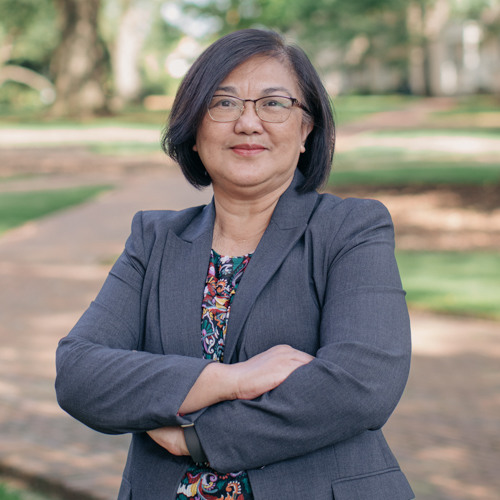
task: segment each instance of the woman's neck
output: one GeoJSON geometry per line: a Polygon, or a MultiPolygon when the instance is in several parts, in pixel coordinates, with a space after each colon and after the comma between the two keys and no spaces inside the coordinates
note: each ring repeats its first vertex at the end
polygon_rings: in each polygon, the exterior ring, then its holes
{"type": "Polygon", "coordinates": [[[214,186],[214,198],[216,211],[212,247],[218,254],[230,256],[240,256],[254,252],[270,221],[277,203],[282,192],[278,192],[252,200],[242,200],[238,198],[233,198],[226,193],[220,193],[214,186]]]}

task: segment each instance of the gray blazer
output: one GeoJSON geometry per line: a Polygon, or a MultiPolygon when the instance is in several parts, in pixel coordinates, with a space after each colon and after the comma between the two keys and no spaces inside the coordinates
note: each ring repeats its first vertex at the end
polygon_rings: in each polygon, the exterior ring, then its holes
{"type": "Polygon", "coordinates": [[[221,472],[247,470],[255,499],[322,500],[408,500],[414,495],[380,430],[394,409],[406,384],[410,360],[410,331],[407,310],[395,259],[393,229],[389,213],[378,201],[340,198],[327,194],[299,194],[295,188],[302,179],[298,172],[291,187],[281,196],[270,223],[243,276],[233,302],[227,331],[224,363],[243,361],[277,344],[287,344],[316,356],[314,360],[293,372],[279,387],[252,401],[227,401],[186,416],[177,415],[180,405],[208,361],[201,358],[201,304],[209,260],[215,212],[213,203],[177,212],[159,211],[137,213],[124,251],[112,269],[100,293],[67,337],[61,340],[57,353],[57,394],[60,405],[81,422],[103,433],[132,433],[132,441],[118,499],[160,500],[175,499],[177,487],[191,459],[173,456],[151,440],[144,430],[193,422],[203,448],[213,468],[221,472]]]}

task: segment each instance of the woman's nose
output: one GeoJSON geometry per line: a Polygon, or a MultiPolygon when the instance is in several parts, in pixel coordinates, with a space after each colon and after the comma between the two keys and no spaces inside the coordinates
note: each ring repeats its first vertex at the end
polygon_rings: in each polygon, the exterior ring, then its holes
{"type": "Polygon", "coordinates": [[[263,131],[262,121],[259,117],[256,111],[256,106],[254,102],[248,101],[244,103],[244,108],[241,115],[235,123],[235,131],[238,133],[259,133],[263,131]]]}

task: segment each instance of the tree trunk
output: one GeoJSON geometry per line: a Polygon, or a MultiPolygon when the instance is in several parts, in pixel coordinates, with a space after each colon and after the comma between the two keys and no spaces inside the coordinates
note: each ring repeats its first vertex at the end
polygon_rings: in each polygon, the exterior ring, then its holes
{"type": "Polygon", "coordinates": [[[443,33],[450,16],[450,5],[448,0],[435,0],[432,4],[428,5],[424,12],[424,31],[426,42],[427,85],[428,95],[437,96],[443,94],[442,70],[444,62],[443,39],[444,33],[443,33]]]}
{"type": "Polygon", "coordinates": [[[56,100],[52,109],[53,114],[60,116],[70,116],[85,117],[108,112],[107,95],[105,84],[108,71],[107,64],[106,51],[98,33],[98,17],[101,0],[54,0],[61,17],[61,41],[55,52],[52,64],[52,68],[55,78],[56,100]]]}
{"type": "Polygon", "coordinates": [[[115,46],[113,52],[113,70],[116,98],[116,105],[120,107],[127,102],[131,102],[139,98],[142,90],[142,84],[139,66],[140,62],[141,50],[152,25],[154,2],[146,2],[130,1],[125,4],[125,8],[121,20],[115,46]]]}
{"type": "Polygon", "coordinates": [[[413,95],[429,95],[430,91],[430,87],[428,75],[428,63],[424,30],[424,3],[420,1],[414,1],[409,3],[407,10],[407,28],[410,38],[408,58],[408,81],[410,90],[413,95]]]}

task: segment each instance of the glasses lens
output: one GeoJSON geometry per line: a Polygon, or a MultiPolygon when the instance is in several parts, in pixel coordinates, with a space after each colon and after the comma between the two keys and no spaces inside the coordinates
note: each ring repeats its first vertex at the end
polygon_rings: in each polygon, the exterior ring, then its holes
{"type": "Polygon", "coordinates": [[[292,99],[285,97],[271,96],[258,99],[256,109],[258,114],[261,119],[265,121],[278,123],[286,121],[290,115],[293,103],[292,99]]]}
{"type": "Polygon", "coordinates": [[[237,120],[241,114],[242,104],[237,99],[226,96],[214,96],[209,105],[208,110],[210,115],[213,120],[223,122],[228,122],[237,120]]]}

